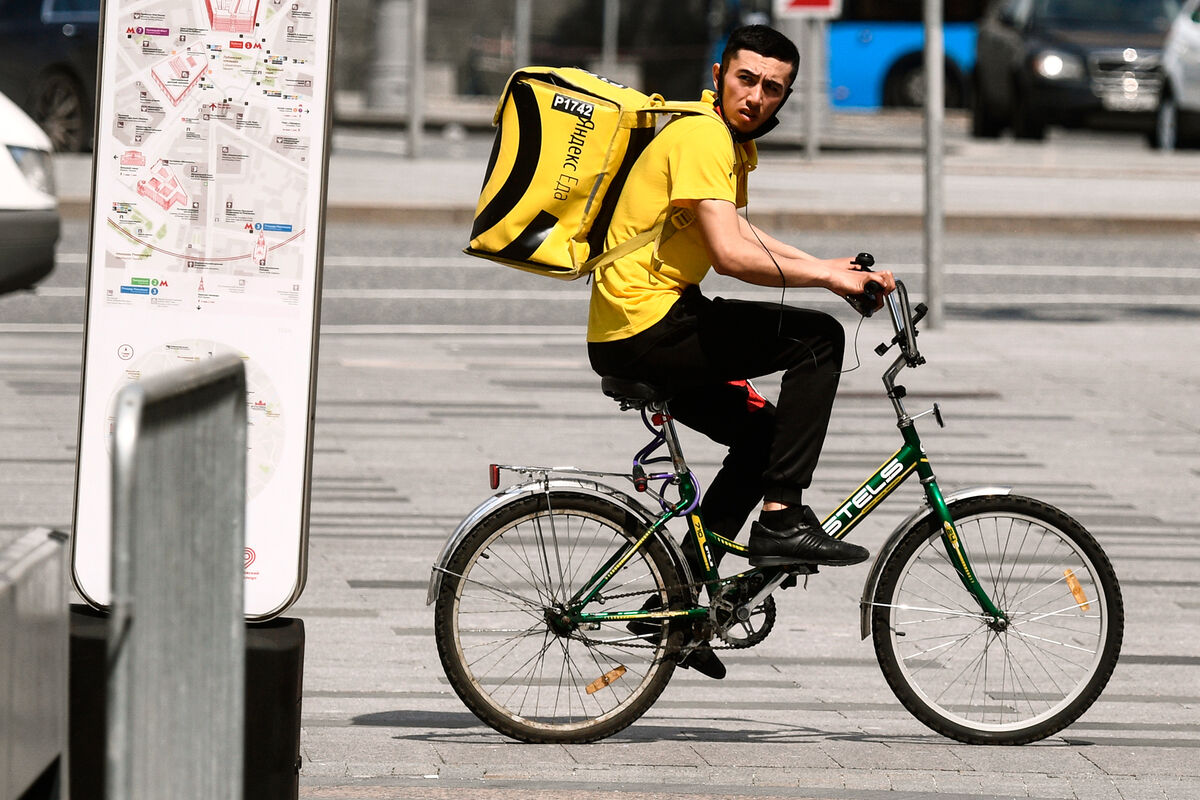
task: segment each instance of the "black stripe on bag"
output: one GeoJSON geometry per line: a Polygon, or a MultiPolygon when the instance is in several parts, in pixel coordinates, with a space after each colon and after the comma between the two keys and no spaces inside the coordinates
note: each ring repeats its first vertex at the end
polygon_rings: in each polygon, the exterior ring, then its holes
{"type": "Polygon", "coordinates": [[[589,254],[592,258],[603,252],[608,229],[618,200],[629,172],[639,156],[655,135],[655,128],[651,126],[632,130],[624,158],[605,193],[600,209],[588,233],[589,254]]]}
{"type": "Polygon", "coordinates": [[[497,126],[497,130],[494,139],[483,181],[484,188],[490,180],[496,164],[501,145],[503,132],[503,124],[497,126]]]}
{"type": "Polygon", "coordinates": [[[505,183],[474,221],[471,238],[475,238],[492,227],[507,215],[523,197],[534,177],[540,156],[542,134],[536,97],[532,87],[524,83],[517,83],[512,86],[511,96],[516,108],[520,138],[514,165],[505,183]]]}
{"type": "Polygon", "coordinates": [[[516,261],[528,261],[550,232],[558,222],[557,217],[543,210],[530,223],[515,240],[501,250],[495,253],[496,257],[516,261]]]}

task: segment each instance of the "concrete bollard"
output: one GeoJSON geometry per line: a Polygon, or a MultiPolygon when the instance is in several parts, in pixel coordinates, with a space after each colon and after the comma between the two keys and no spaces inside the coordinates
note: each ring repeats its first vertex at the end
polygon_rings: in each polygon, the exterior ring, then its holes
{"type": "Polygon", "coordinates": [[[112,602],[108,641],[108,710],[106,796],[112,800],[234,800],[242,795],[245,700],[245,629],[243,613],[243,566],[246,453],[245,373],[241,358],[229,354],[123,387],[116,401],[113,446],[112,602]]]}
{"type": "Polygon", "coordinates": [[[67,743],[67,677],[68,673],[67,582],[64,534],[37,528],[0,549],[0,799],[59,797],[67,743]]]}

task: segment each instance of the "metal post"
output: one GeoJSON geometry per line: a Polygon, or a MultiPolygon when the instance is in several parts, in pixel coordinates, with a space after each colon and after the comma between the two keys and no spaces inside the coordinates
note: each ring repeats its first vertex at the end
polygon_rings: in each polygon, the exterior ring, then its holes
{"type": "Polygon", "coordinates": [[[118,393],[114,410],[112,502],[112,602],[108,641],[107,797],[116,800],[239,800],[243,795],[245,697],[244,549],[245,533],[246,438],[245,372],[241,358],[232,353],[128,385],[118,393]]]}
{"type": "Polygon", "coordinates": [[[819,137],[821,110],[820,104],[821,90],[825,72],[823,46],[824,21],[814,18],[805,19],[807,64],[805,84],[805,112],[806,116],[805,157],[809,160],[815,160],[819,152],[819,137]]]}
{"type": "Polygon", "coordinates": [[[413,0],[377,0],[375,7],[374,43],[375,57],[371,67],[367,85],[367,105],[376,109],[398,110],[404,107],[410,87],[407,83],[409,70],[407,66],[410,16],[409,4],[413,0]]]}
{"type": "Polygon", "coordinates": [[[59,779],[65,783],[68,742],[68,615],[65,535],[39,528],[12,542],[0,531],[0,798],[31,797],[30,786],[58,760],[59,779]]]}
{"type": "Polygon", "coordinates": [[[604,0],[603,15],[602,63],[601,72],[608,77],[617,73],[618,35],[620,8],[619,0],[604,0]]]}
{"type": "Polygon", "coordinates": [[[408,158],[420,158],[424,124],[425,72],[425,52],[427,9],[427,0],[410,0],[409,53],[408,65],[409,69],[408,90],[408,158]]]}
{"type": "Polygon", "coordinates": [[[514,16],[514,70],[531,65],[532,0],[516,0],[514,16]]]}
{"type": "Polygon", "coordinates": [[[924,24],[925,40],[924,65],[926,90],[924,124],[925,144],[925,187],[924,235],[926,302],[929,309],[927,325],[932,328],[942,327],[944,318],[943,263],[944,209],[943,150],[944,104],[944,51],[942,18],[943,8],[942,0],[924,0],[924,24]]]}

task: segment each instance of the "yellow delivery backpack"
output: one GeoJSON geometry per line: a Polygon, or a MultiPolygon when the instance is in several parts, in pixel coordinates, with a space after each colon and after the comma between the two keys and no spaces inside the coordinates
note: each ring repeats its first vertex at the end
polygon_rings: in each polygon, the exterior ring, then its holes
{"type": "Polygon", "coordinates": [[[475,215],[470,244],[464,252],[538,274],[572,280],[654,241],[662,232],[663,222],[605,252],[604,243],[613,210],[630,167],[655,134],[658,118],[665,114],[714,113],[702,102],[666,103],[660,95],[648,95],[577,68],[527,67],[511,75],[494,117],[497,133],[475,215]]]}

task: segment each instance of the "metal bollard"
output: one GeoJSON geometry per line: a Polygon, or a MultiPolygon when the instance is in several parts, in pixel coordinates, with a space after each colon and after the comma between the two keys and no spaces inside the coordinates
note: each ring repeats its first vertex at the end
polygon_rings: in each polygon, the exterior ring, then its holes
{"type": "Polygon", "coordinates": [[[64,534],[38,528],[0,549],[0,800],[44,796],[60,784],[60,772],[65,759],[67,736],[67,678],[68,674],[67,581],[64,534]],[[34,785],[48,787],[46,793],[37,793],[34,785]]]}
{"type": "Polygon", "coordinates": [[[233,800],[242,796],[245,689],[245,632],[243,612],[243,566],[246,453],[245,373],[241,358],[229,354],[122,388],[116,402],[113,444],[112,604],[109,637],[107,796],[110,800],[233,800]]]}

